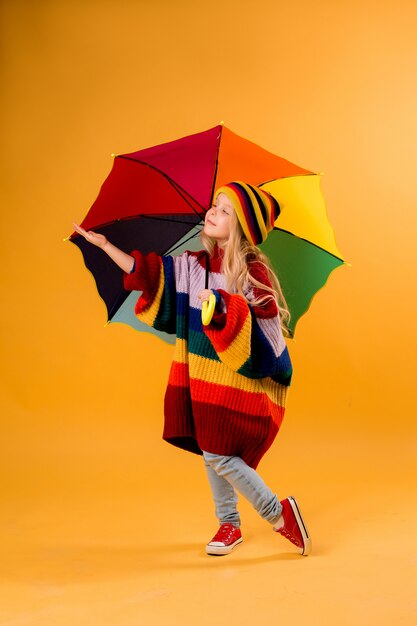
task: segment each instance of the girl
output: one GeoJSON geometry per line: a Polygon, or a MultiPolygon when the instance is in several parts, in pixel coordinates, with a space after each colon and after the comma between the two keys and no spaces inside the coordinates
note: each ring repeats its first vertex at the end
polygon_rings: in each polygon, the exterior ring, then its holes
{"type": "Polygon", "coordinates": [[[232,182],[216,190],[213,207],[207,211],[201,238],[205,250],[198,252],[189,251],[175,257],[133,252],[129,255],[112,245],[104,235],[85,230],[74,223],[76,231],[109,255],[123,269],[124,289],[142,291],[134,310],[139,319],[160,330],[176,335],[176,347],[165,396],[165,416],[163,438],[171,444],[203,456],[220,526],[218,531],[206,547],[207,555],[227,555],[242,542],[236,492],[241,493],[273,528],[296,546],[300,554],[307,555],[311,549],[311,540],[297,502],[292,496],[280,501],[256,472],[257,465],[274,440],[284,416],[286,395],[291,381],[292,367],[284,337],[288,313],[278,281],[257,245],[265,240],[279,214],[279,205],[271,195],[261,189],[242,182],[232,182]],[[212,319],[206,326],[201,323],[201,304],[209,301],[210,295],[215,295],[215,307],[212,319]],[[207,277],[209,288],[203,288],[207,277]]]}

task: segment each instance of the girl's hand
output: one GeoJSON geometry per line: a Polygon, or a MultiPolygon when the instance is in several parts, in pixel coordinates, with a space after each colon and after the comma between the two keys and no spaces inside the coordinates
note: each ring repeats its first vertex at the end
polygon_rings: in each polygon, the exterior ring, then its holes
{"type": "Polygon", "coordinates": [[[131,273],[135,265],[135,260],[134,256],[129,255],[124,252],[112,244],[108,240],[104,235],[90,231],[85,230],[77,224],[73,223],[75,230],[89,242],[94,245],[101,248],[125,273],[131,273]]]}
{"type": "Polygon", "coordinates": [[[103,235],[99,233],[95,233],[94,231],[87,231],[78,225],[73,222],[74,229],[88,241],[92,244],[101,248],[103,248],[108,242],[107,238],[103,235]]]}
{"type": "Polygon", "coordinates": [[[208,302],[210,297],[210,295],[214,295],[212,290],[208,289],[204,289],[199,293],[198,297],[202,303],[204,302],[208,302]]]}

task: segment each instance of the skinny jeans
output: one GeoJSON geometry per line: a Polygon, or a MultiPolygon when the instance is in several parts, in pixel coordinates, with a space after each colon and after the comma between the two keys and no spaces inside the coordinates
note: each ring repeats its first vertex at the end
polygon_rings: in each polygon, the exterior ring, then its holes
{"type": "Polygon", "coordinates": [[[230,523],[237,527],[241,524],[240,516],[237,507],[238,497],[236,492],[242,494],[252,505],[261,517],[270,523],[275,524],[281,516],[282,506],[278,498],[268,487],[254,469],[250,467],[238,456],[221,456],[203,451],[203,457],[215,505],[215,512],[220,524],[225,523],[230,523]]]}

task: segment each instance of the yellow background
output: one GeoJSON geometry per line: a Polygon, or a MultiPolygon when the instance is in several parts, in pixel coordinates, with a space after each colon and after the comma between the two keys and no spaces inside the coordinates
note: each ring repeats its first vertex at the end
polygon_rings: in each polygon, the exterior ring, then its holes
{"type": "Polygon", "coordinates": [[[2,547],[0,622],[8,625],[173,624],[251,623],[270,620],[283,624],[413,624],[417,618],[412,581],[416,579],[415,537],[416,417],[415,393],[417,85],[416,42],[417,8],[413,0],[348,2],[270,1],[43,1],[2,1],[2,93],[1,214],[2,336],[1,535],[2,547]],[[299,500],[313,539],[313,555],[303,560],[242,501],[244,543],[234,554],[217,560],[204,555],[204,546],[217,527],[201,458],[176,450],[161,441],[163,395],[173,348],[118,323],[104,328],[106,310],[75,246],[61,241],[86,214],[112,164],[111,153],[127,152],[210,128],[223,120],[232,131],[308,169],[324,173],[322,188],[338,246],[353,267],[337,269],[298,326],[296,342],[290,344],[295,374],[282,431],[258,470],[282,499],[293,493],[299,500]]]}

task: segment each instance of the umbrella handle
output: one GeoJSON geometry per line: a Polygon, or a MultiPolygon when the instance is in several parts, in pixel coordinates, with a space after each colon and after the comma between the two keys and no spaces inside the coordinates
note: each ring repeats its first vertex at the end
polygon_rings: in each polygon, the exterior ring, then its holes
{"type": "Polygon", "coordinates": [[[214,294],[210,294],[208,303],[207,301],[203,302],[202,307],[202,321],[203,325],[207,326],[211,322],[212,318],[215,308],[216,302],[216,298],[214,294]]]}

